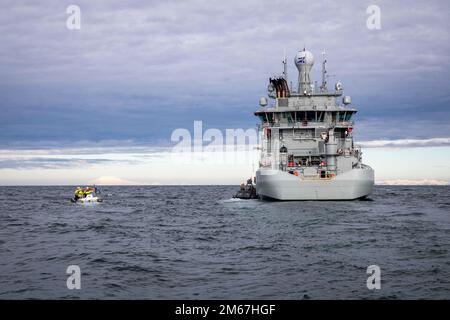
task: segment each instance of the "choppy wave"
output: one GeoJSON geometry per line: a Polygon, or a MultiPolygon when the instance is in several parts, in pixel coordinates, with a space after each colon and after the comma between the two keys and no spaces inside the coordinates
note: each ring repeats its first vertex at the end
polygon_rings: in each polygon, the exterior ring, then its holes
{"type": "Polygon", "coordinates": [[[68,202],[73,190],[69,187],[0,187],[0,298],[38,298],[179,299],[183,298],[206,299],[223,298],[272,299],[418,299],[448,298],[450,294],[450,212],[450,188],[446,186],[377,186],[369,201],[317,202],[272,202],[231,199],[237,187],[223,186],[128,186],[104,188],[105,202],[92,206],[76,205],[68,202]],[[74,264],[80,266],[82,274],[82,290],[76,291],[66,289],[66,267],[74,264]],[[366,288],[367,267],[374,264],[380,266],[382,273],[382,290],[371,291],[366,288]]]}

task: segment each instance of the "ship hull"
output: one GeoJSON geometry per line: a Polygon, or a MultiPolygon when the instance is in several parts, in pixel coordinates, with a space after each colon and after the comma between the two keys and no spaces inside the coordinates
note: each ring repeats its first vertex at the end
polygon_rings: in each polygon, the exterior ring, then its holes
{"type": "Polygon", "coordinates": [[[374,170],[367,166],[360,168],[356,168],[338,175],[330,179],[301,178],[288,173],[284,171],[261,169],[256,172],[256,188],[258,195],[262,198],[270,198],[278,200],[351,200],[365,197],[371,194],[373,190],[374,180],[374,170]]]}

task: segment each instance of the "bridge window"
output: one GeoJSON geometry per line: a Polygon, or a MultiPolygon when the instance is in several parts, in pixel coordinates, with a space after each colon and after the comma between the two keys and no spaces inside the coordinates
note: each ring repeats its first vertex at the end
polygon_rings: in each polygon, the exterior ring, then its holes
{"type": "Polygon", "coordinates": [[[314,111],[299,111],[295,113],[296,115],[296,121],[298,122],[305,121],[316,121],[316,112],[314,111]]]}
{"type": "Polygon", "coordinates": [[[350,121],[350,120],[352,117],[354,113],[352,112],[347,112],[345,119],[345,121],[350,121]]]}
{"type": "Polygon", "coordinates": [[[337,112],[336,116],[336,120],[339,122],[348,121],[350,121],[351,118],[354,113],[353,111],[340,111],[342,112],[337,112]]]}
{"type": "Polygon", "coordinates": [[[317,122],[323,122],[324,120],[324,118],[325,112],[321,111],[319,112],[317,112],[317,122]]]}

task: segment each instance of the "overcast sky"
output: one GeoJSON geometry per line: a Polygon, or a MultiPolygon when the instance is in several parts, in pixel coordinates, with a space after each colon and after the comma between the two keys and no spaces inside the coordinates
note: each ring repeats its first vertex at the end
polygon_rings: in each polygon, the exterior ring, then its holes
{"type": "Polygon", "coordinates": [[[194,120],[202,120],[205,128],[254,128],[257,121],[253,114],[260,96],[266,95],[268,78],[281,72],[281,60],[285,48],[288,58],[290,79],[296,84],[297,74],[292,57],[304,46],[316,55],[313,79],[320,81],[320,53],[326,49],[329,74],[335,75],[329,82],[342,81],[345,91],[359,110],[355,132],[356,141],[371,141],[407,139],[433,140],[450,137],[450,51],[449,30],[450,2],[446,1],[251,1],[47,1],[3,1],[0,17],[0,149],[31,147],[35,148],[102,145],[106,144],[168,146],[172,130],[178,128],[192,129],[194,120]],[[76,3],[81,9],[81,30],[68,30],[66,7],[76,3]],[[381,30],[369,30],[366,25],[368,5],[377,4],[381,10],[381,30]]]}

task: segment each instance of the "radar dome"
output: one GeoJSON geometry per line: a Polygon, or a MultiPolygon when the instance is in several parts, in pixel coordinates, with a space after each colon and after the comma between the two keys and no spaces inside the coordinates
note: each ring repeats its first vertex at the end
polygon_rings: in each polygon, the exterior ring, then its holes
{"type": "Polygon", "coordinates": [[[312,91],[311,86],[310,71],[314,63],[314,55],[309,51],[303,49],[303,51],[299,51],[296,55],[294,59],[295,64],[299,72],[298,85],[298,92],[302,94],[310,94],[312,91]]]}
{"type": "Polygon", "coordinates": [[[294,61],[298,69],[299,68],[304,65],[311,66],[314,64],[314,56],[311,52],[307,50],[302,50],[304,51],[299,51],[296,55],[294,61]]]}

